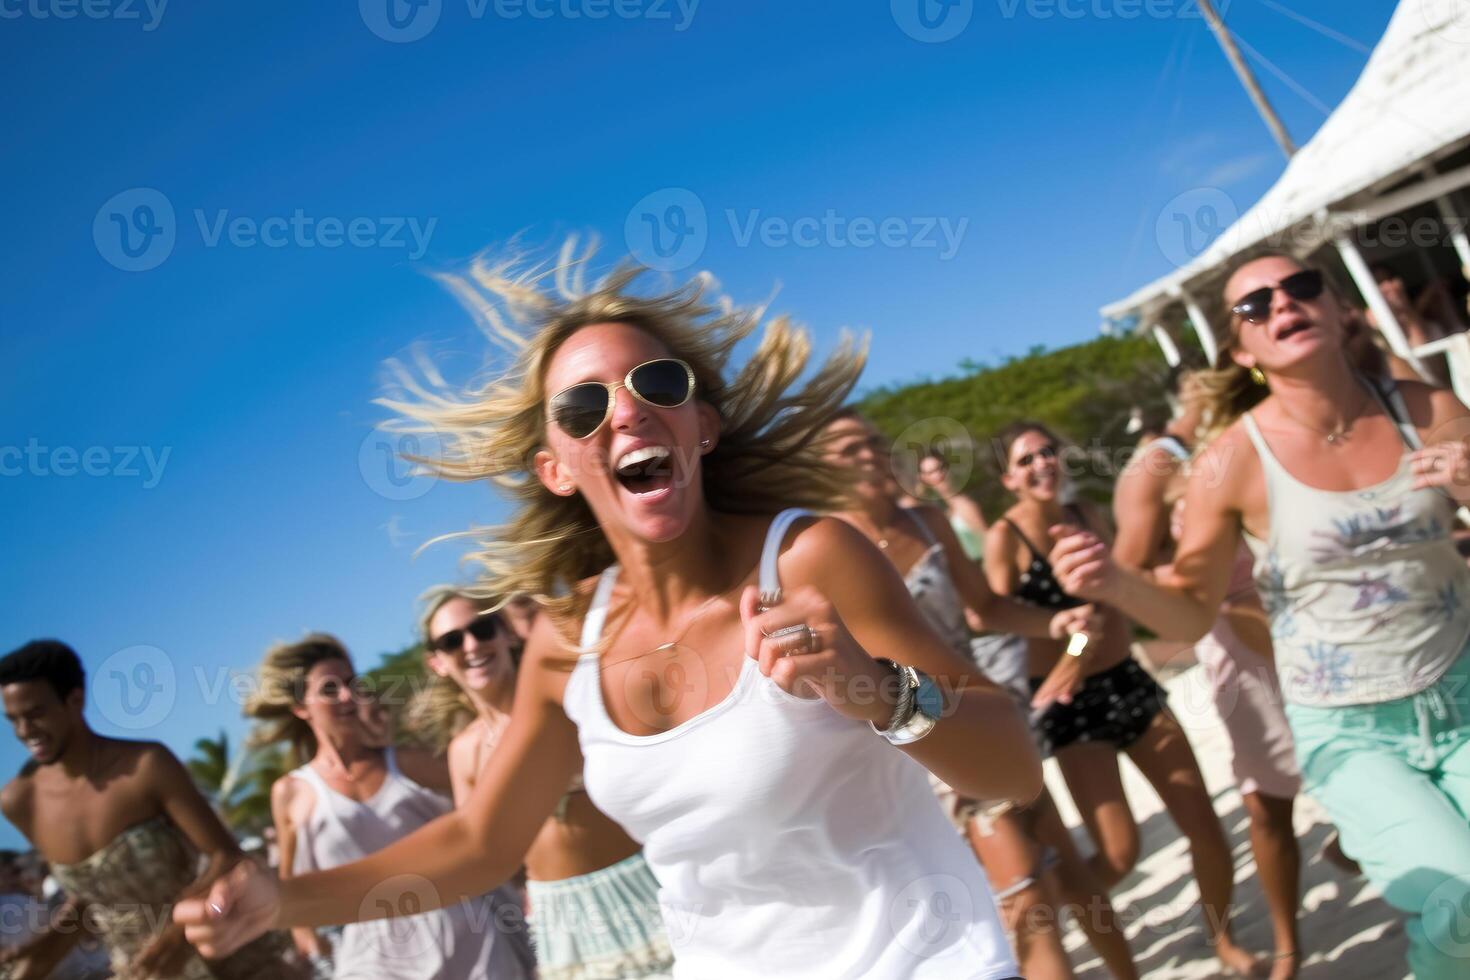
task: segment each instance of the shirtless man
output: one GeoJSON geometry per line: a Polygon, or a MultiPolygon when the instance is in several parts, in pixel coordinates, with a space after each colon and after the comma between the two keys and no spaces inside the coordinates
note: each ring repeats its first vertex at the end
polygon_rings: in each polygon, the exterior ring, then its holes
{"type": "Polygon", "coordinates": [[[182,929],[171,922],[172,902],[204,889],[242,857],[236,842],[194,784],[183,764],[159,743],[113,739],[93,732],[84,718],[85,680],[81,661],[70,647],[56,640],[34,640],[0,660],[0,692],[6,716],[31,757],[19,775],[0,790],[0,811],[39,851],[68,895],[68,917],[59,917],[30,942],[7,953],[0,977],[46,977],[80,939],[82,927],[97,933],[107,945],[114,973],[129,977],[178,977],[195,980],[295,977],[280,955],[281,937],[269,934],[226,959],[206,963],[185,941],[182,929]],[[199,873],[200,854],[208,860],[199,873]]]}

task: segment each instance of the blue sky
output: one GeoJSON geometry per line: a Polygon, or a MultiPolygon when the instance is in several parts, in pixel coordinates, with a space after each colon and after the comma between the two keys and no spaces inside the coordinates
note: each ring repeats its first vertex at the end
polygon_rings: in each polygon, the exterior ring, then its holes
{"type": "MultiPolygon", "coordinates": [[[[609,257],[632,250],[681,274],[709,268],[737,300],[758,300],[780,285],[776,308],[798,315],[828,344],[845,325],[873,331],[869,385],[949,374],[963,358],[984,361],[1095,336],[1098,310],[1199,248],[1167,220],[1178,195],[1218,186],[1243,210],[1278,176],[1283,162],[1189,0],[972,0],[927,29],[912,0],[793,2],[700,0],[398,0],[391,22],[385,0],[220,5],[105,0],[0,0],[0,82],[8,95],[0,187],[6,220],[0,314],[0,648],[55,634],[77,646],[94,677],[91,717],[100,730],[161,739],[179,751],[222,727],[241,732],[229,671],[250,668],[270,642],[316,628],[338,633],[366,666],[410,640],[418,591],[456,574],[457,545],[412,554],[427,537],[496,518],[499,506],[485,487],[402,483],[374,433],[382,362],[422,340],[463,371],[484,352],[470,319],[428,275],[514,236],[548,247],[570,232],[600,234],[609,257]]],[[[1234,0],[1225,7],[1232,27],[1292,81],[1262,74],[1296,138],[1306,140],[1353,82],[1393,5],[1333,0],[1234,0]]],[[[0,772],[13,772],[23,757],[14,739],[0,736],[0,772]]]]}

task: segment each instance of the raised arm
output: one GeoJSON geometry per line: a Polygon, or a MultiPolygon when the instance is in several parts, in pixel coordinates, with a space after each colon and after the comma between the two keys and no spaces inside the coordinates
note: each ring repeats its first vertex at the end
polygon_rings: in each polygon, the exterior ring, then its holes
{"type": "Polygon", "coordinates": [[[822,519],[796,535],[781,564],[782,579],[795,589],[777,609],[747,621],[747,648],[760,658],[762,670],[785,687],[800,687],[801,677],[811,679],[838,712],[886,727],[892,712],[891,674],[872,658],[886,658],[918,669],[933,678],[946,695],[946,713],[932,733],[903,750],[964,796],[973,798],[1032,800],[1041,790],[1040,761],[1024,720],[1008,695],[983,677],[968,658],[945,643],[927,623],[892,564],[859,532],[837,519],[822,519]],[[783,657],[761,638],[790,621],[805,622],[820,627],[823,649],[814,654],[783,657]]]}
{"type": "Polygon", "coordinates": [[[1051,530],[1057,541],[1050,558],[1059,583],[1071,594],[1116,607],[1165,639],[1193,642],[1209,631],[1227,594],[1240,527],[1240,512],[1234,502],[1242,484],[1241,466],[1226,470],[1223,465],[1239,449],[1238,441],[1222,439],[1208,450],[1191,474],[1185,496],[1188,517],[1169,578],[1156,583],[1145,573],[1118,566],[1106,544],[1091,532],[1067,524],[1051,530]]]}
{"type": "Polygon", "coordinates": [[[922,521],[942,547],[951,576],[966,607],[976,614],[981,628],[988,631],[1044,638],[1060,638],[1073,630],[1081,630],[1087,625],[1091,610],[1054,612],[1034,607],[993,591],[979,565],[969,559],[952,528],[935,509],[917,508],[916,515],[922,521]]]}
{"type": "Polygon", "coordinates": [[[987,584],[994,593],[1005,596],[1013,595],[1019,584],[1018,558],[1024,545],[1010,523],[1003,518],[992,524],[986,534],[984,571],[987,584]]]}
{"type": "MultiPolygon", "coordinates": [[[[207,860],[201,872],[182,893],[180,899],[204,894],[220,876],[242,858],[238,843],[194,783],[187,770],[169,750],[161,745],[149,745],[143,749],[139,764],[139,772],[150,792],[155,795],[162,810],[207,860]]],[[[181,924],[169,923],[134,957],[130,965],[132,972],[139,976],[172,976],[181,970],[192,955],[181,924]]]]}
{"type": "Polygon", "coordinates": [[[1145,570],[1154,566],[1158,561],[1162,547],[1168,538],[1170,508],[1164,499],[1177,462],[1162,449],[1151,447],[1132,459],[1119,477],[1114,490],[1113,512],[1116,531],[1113,552],[1114,560],[1123,567],[1145,570]]]}
{"type": "Polygon", "coordinates": [[[1425,446],[1413,454],[1411,463],[1417,487],[1434,487],[1458,504],[1470,503],[1470,417],[1470,413],[1451,390],[1434,388],[1417,382],[1398,382],[1406,404],[1425,446]]]}
{"type": "Polygon", "coordinates": [[[387,917],[409,907],[424,911],[481,895],[506,881],[519,867],[538,830],[582,765],[575,727],[561,709],[561,692],[567,676],[567,658],[548,616],[539,618],[526,648],[510,723],[500,744],[480,774],[466,804],[363,860],[279,882],[242,864],[202,898],[178,904],[174,918],[187,925],[190,940],[207,957],[224,955],[270,928],[330,925],[387,917]]]}

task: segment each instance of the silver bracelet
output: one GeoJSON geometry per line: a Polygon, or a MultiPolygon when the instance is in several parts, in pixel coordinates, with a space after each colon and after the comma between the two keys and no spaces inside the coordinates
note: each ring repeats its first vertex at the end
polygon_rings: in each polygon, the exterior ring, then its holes
{"type": "Polygon", "coordinates": [[[874,731],[896,746],[910,745],[928,735],[936,725],[944,706],[942,693],[932,679],[914,668],[895,664],[891,661],[881,661],[892,665],[899,671],[903,685],[893,719],[888,728],[880,730],[872,724],[874,731]]]}
{"type": "Polygon", "coordinates": [[[900,685],[893,712],[887,726],[881,729],[873,725],[875,732],[885,734],[894,731],[907,722],[914,711],[914,688],[907,673],[907,669],[893,661],[885,658],[880,658],[876,661],[894,672],[900,685]]]}

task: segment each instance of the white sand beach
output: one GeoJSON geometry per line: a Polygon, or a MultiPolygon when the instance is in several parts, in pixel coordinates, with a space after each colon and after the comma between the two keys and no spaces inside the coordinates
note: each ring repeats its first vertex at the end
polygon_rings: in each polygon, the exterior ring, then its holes
{"type": "MultiPolygon", "coordinates": [[[[1222,976],[1205,943],[1187,847],[1150,786],[1125,758],[1122,763],[1125,788],[1141,829],[1141,857],[1137,868],[1114,892],[1115,905],[1123,919],[1142,975],[1150,980],[1200,980],[1222,976]]],[[[1298,798],[1296,824],[1303,851],[1303,904],[1300,929],[1305,957],[1301,980],[1399,980],[1406,977],[1404,932],[1399,917],[1364,879],[1350,877],[1320,856],[1331,827],[1322,809],[1308,797],[1298,798]]],[[[1232,778],[1229,744],[1200,668],[1191,667],[1164,679],[1171,706],[1187,731],[1232,844],[1236,865],[1236,936],[1243,945],[1258,952],[1269,953],[1272,939],[1266,907],[1258,884],[1248,836],[1248,820],[1232,778]]],[[[1082,980],[1106,980],[1109,976],[1075,924],[1068,927],[1067,944],[1082,980]]],[[[1047,762],[1047,780],[1067,822],[1089,853],[1092,849],[1054,762],[1047,762]]]]}

